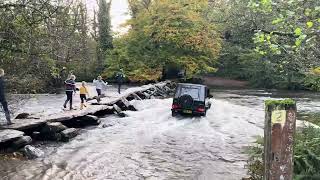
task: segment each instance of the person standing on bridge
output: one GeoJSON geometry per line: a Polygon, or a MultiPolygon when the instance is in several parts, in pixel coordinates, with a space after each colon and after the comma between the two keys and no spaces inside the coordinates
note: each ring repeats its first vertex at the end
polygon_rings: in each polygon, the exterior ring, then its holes
{"type": "Polygon", "coordinates": [[[96,88],[96,91],[98,96],[97,99],[97,100],[99,104],[100,100],[102,93],[102,89],[103,91],[104,87],[105,89],[108,83],[103,81],[101,76],[98,76],[96,81],[96,79],[93,80],[93,83],[96,88]]]}
{"type": "Polygon", "coordinates": [[[81,98],[80,110],[84,109],[82,108],[87,106],[85,104],[85,102],[83,101],[87,100],[86,94],[87,95],[89,96],[89,92],[86,86],[86,82],[84,81],[83,80],[82,85],[80,88],[80,100],[81,98]]]}
{"type": "Polygon", "coordinates": [[[4,74],[5,74],[3,69],[0,68],[0,102],[3,108],[7,122],[7,125],[11,125],[12,124],[10,116],[10,112],[9,111],[7,102],[5,96],[5,82],[3,78],[4,74]]]}
{"type": "Polygon", "coordinates": [[[118,86],[118,93],[121,94],[121,87],[123,83],[125,76],[123,72],[123,69],[119,69],[121,70],[116,74],[116,78],[118,86]]]}
{"type": "Polygon", "coordinates": [[[65,84],[67,99],[62,107],[67,108],[67,103],[70,102],[70,110],[73,110],[72,105],[73,97],[73,93],[76,93],[76,89],[75,82],[76,76],[74,75],[70,75],[70,78],[65,81],[65,84]]]}

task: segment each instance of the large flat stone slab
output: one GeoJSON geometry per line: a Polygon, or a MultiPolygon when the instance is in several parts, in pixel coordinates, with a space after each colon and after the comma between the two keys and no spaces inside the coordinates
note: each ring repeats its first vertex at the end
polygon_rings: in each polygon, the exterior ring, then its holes
{"type": "Polygon", "coordinates": [[[22,131],[25,130],[37,127],[45,123],[46,121],[46,119],[17,119],[13,121],[14,123],[14,124],[7,126],[3,126],[4,128],[9,129],[13,129],[22,131]]]}
{"type": "Polygon", "coordinates": [[[25,133],[17,130],[4,129],[6,130],[0,130],[0,143],[2,143],[14,140],[19,138],[23,136],[24,134],[25,133]]]}
{"type": "Polygon", "coordinates": [[[49,115],[51,116],[46,117],[46,121],[49,122],[62,122],[70,120],[74,118],[83,117],[83,116],[96,113],[96,112],[110,109],[110,107],[106,105],[91,105],[81,110],[77,110],[65,111],[64,113],[53,115],[49,115]]]}

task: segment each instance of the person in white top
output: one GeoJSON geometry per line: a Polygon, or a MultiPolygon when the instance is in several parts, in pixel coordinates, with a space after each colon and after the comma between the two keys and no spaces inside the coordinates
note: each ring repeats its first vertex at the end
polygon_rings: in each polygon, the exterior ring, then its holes
{"type": "Polygon", "coordinates": [[[108,83],[103,81],[101,76],[98,76],[96,81],[96,79],[93,80],[93,83],[96,88],[96,89],[98,96],[98,102],[100,101],[100,97],[102,93],[102,90],[106,87],[108,83]]]}

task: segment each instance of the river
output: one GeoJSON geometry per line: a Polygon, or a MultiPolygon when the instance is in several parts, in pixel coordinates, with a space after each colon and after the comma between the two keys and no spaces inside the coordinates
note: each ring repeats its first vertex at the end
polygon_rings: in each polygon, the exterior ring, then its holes
{"type": "MultiPolygon", "coordinates": [[[[129,117],[121,118],[114,116],[107,116],[102,119],[102,124],[97,127],[91,127],[82,130],[80,135],[68,143],[50,143],[39,147],[46,153],[45,158],[34,160],[0,160],[0,178],[6,180],[61,180],[104,180],[109,179],[122,180],[138,180],[142,179],[153,180],[181,180],[239,180],[246,175],[245,165],[247,158],[243,150],[254,141],[254,136],[263,135],[264,109],[263,103],[264,99],[289,97],[297,99],[299,112],[305,114],[309,113],[320,112],[319,99],[319,94],[302,92],[295,92],[255,90],[231,90],[217,89],[213,91],[212,107],[208,112],[206,117],[171,117],[170,111],[172,99],[156,99],[132,102],[139,111],[127,113],[129,117]],[[104,124],[109,125],[104,129],[104,124]]],[[[51,102],[55,99],[50,96],[51,102]]],[[[58,95],[58,99],[63,97],[58,95]]]]}

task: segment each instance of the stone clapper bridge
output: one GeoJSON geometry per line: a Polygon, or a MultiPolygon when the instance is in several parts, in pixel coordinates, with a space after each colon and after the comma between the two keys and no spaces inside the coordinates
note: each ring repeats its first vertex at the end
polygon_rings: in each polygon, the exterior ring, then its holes
{"type": "Polygon", "coordinates": [[[115,98],[102,97],[100,104],[96,103],[95,98],[89,99],[90,106],[82,110],[65,111],[60,113],[48,115],[44,117],[39,114],[35,114],[31,115],[27,113],[21,113],[13,120],[14,124],[7,126],[2,126],[0,130],[0,151],[5,152],[12,152],[17,151],[36,140],[63,141],[67,141],[76,136],[79,132],[79,128],[91,125],[99,125],[100,123],[99,117],[111,114],[115,114],[121,117],[125,117],[126,115],[123,111],[129,110],[136,111],[135,107],[129,102],[132,100],[137,100],[157,98],[165,98],[173,95],[175,87],[175,83],[168,81],[146,85],[141,87],[131,88],[119,97],[115,98]]]}

